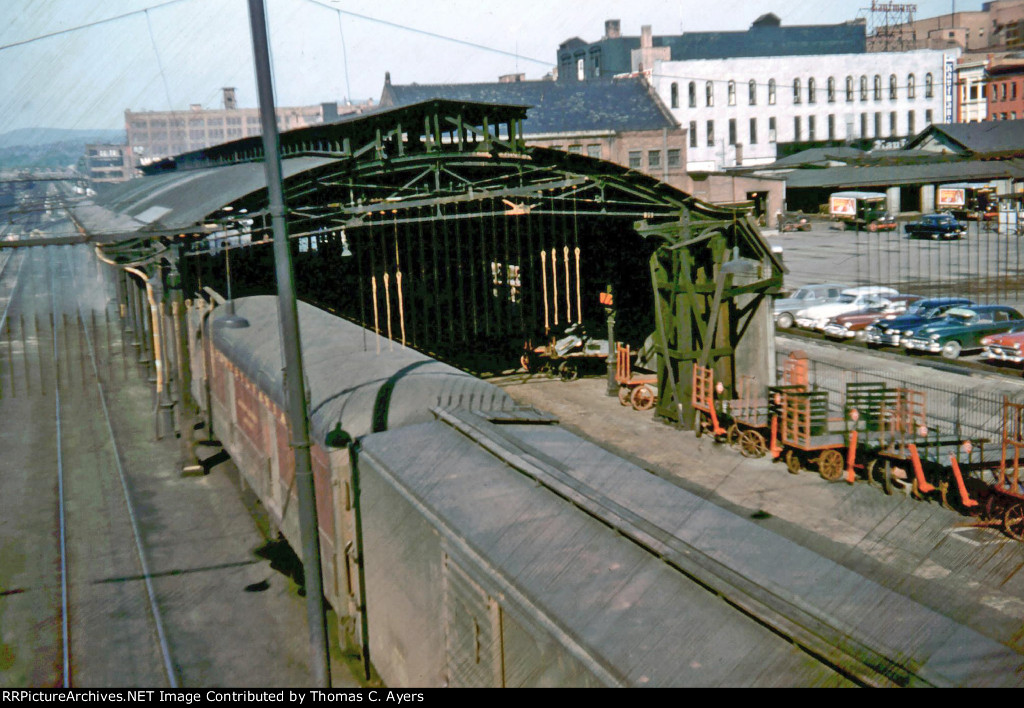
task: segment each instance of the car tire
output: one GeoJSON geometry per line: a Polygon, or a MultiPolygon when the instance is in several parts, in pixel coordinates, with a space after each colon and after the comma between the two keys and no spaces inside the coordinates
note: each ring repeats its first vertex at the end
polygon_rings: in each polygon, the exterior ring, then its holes
{"type": "Polygon", "coordinates": [[[948,359],[957,359],[961,353],[962,347],[960,343],[955,341],[950,341],[943,346],[941,352],[942,357],[948,359]]]}
{"type": "Polygon", "coordinates": [[[781,313],[776,319],[776,323],[779,328],[784,329],[788,329],[792,327],[794,323],[794,319],[792,313],[781,313]]]}
{"type": "Polygon", "coordinates": [[[931,240],[935,241],[939,240],[940,236],[938,233],[932,233],[931,236],[931,240]]]}

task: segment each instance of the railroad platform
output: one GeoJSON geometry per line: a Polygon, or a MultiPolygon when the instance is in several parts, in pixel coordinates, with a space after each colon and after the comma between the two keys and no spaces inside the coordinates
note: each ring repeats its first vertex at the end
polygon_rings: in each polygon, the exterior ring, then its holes
{"type": "MultiPolygon", "coordinates": [[[[304,601],[283,557],[254,522],[229,462],[215,466],[206,477],[180,474],[178,442],[172,433],[156,439],[153,389],[146,366],[115,314],[110,284],[100,277],[90,250],[83,247],[52,247],[16,251],[0,276],[0,451],[0,687],[73,687],[297,687],[311,684],[304,601]],[[65,561],[60,560],[61,525],[64,529],[65,561]],[[131,499],[133,512],[126,513],[125,495],[131,499]]],[[[344,657],[332,656],[334,686],[359,686],[344,657]]]]}
{"type": "Polygon", "coordinates": [[[944,508],[939,503],[919,501],[905,494],[886,496],[879,487],[865,483],[827,482],[816,473],[789,474],[783,463],[744,458],[738,451],[655,419],[650,412],[643,413],[621,405],[617,398],[605,396],[605,379],[584,379],[569,383],[543,376],[517,373],[495,380],[518,401],[552,413],[568,428],[673,482],[806,547],[1018,651],[1024,651],[1024,546],[994,529],[976,525],[976,520],[944,508]]]}

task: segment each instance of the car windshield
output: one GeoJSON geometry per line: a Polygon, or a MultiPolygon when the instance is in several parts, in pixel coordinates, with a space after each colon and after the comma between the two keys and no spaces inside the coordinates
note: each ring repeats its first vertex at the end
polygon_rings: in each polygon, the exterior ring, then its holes
{"type": "Polygon", "coordinates": [[[841,304],[848,304],[852,303],[856,301],[856,296],[850,295],[841,295],[837,302],[841,304]]]}
{"type": "Polygon", "coordinates": [[[792,299],[805,299],[810,298],[812,294],[811,291],[805,288],[801,288],[792,295],[792,299]]]}

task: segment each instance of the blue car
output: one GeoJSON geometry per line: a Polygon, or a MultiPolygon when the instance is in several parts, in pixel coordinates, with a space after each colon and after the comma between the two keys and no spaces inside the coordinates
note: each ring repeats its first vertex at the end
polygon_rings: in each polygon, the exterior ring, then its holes
{"type": "Polygon", "coordinates": [[[902,345],[902,340],[920,326],[943,317],[948,310],[958,307],[968,307],[974,304],[971,299],[959,297],[921,299],[912,305],[900,316],[890,320],[878,321],[866,329],[865,341],[869,347],[879,347],[883,346],[898,347],[902,345]]]}

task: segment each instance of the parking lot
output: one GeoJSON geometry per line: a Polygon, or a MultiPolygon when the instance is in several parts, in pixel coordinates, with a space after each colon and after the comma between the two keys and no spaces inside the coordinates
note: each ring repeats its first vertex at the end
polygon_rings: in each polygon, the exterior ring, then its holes
{"type": "Polygon", "coordinates": [[[1024,260],[1020,237],[993,229],[977,222],[968,222],[967,238],[950,241],[934,241],[908,238],[904,233],[905,219],[897,231],[871,233],[839,230],[839,226],[827,221],[812,221],[811,231],[783,233],[771,230],[763,232],[771,245],[782,247],[784,263],[789,270],[785,281],[787,289],[820,282],[846,283],[851,286],[866,285],[890,286],[902,292],[932,297],[967,296],[980,303],[1003,304],[1021,309],[1024,305],[1024,277],[1021,270],[1024,260]]]}

